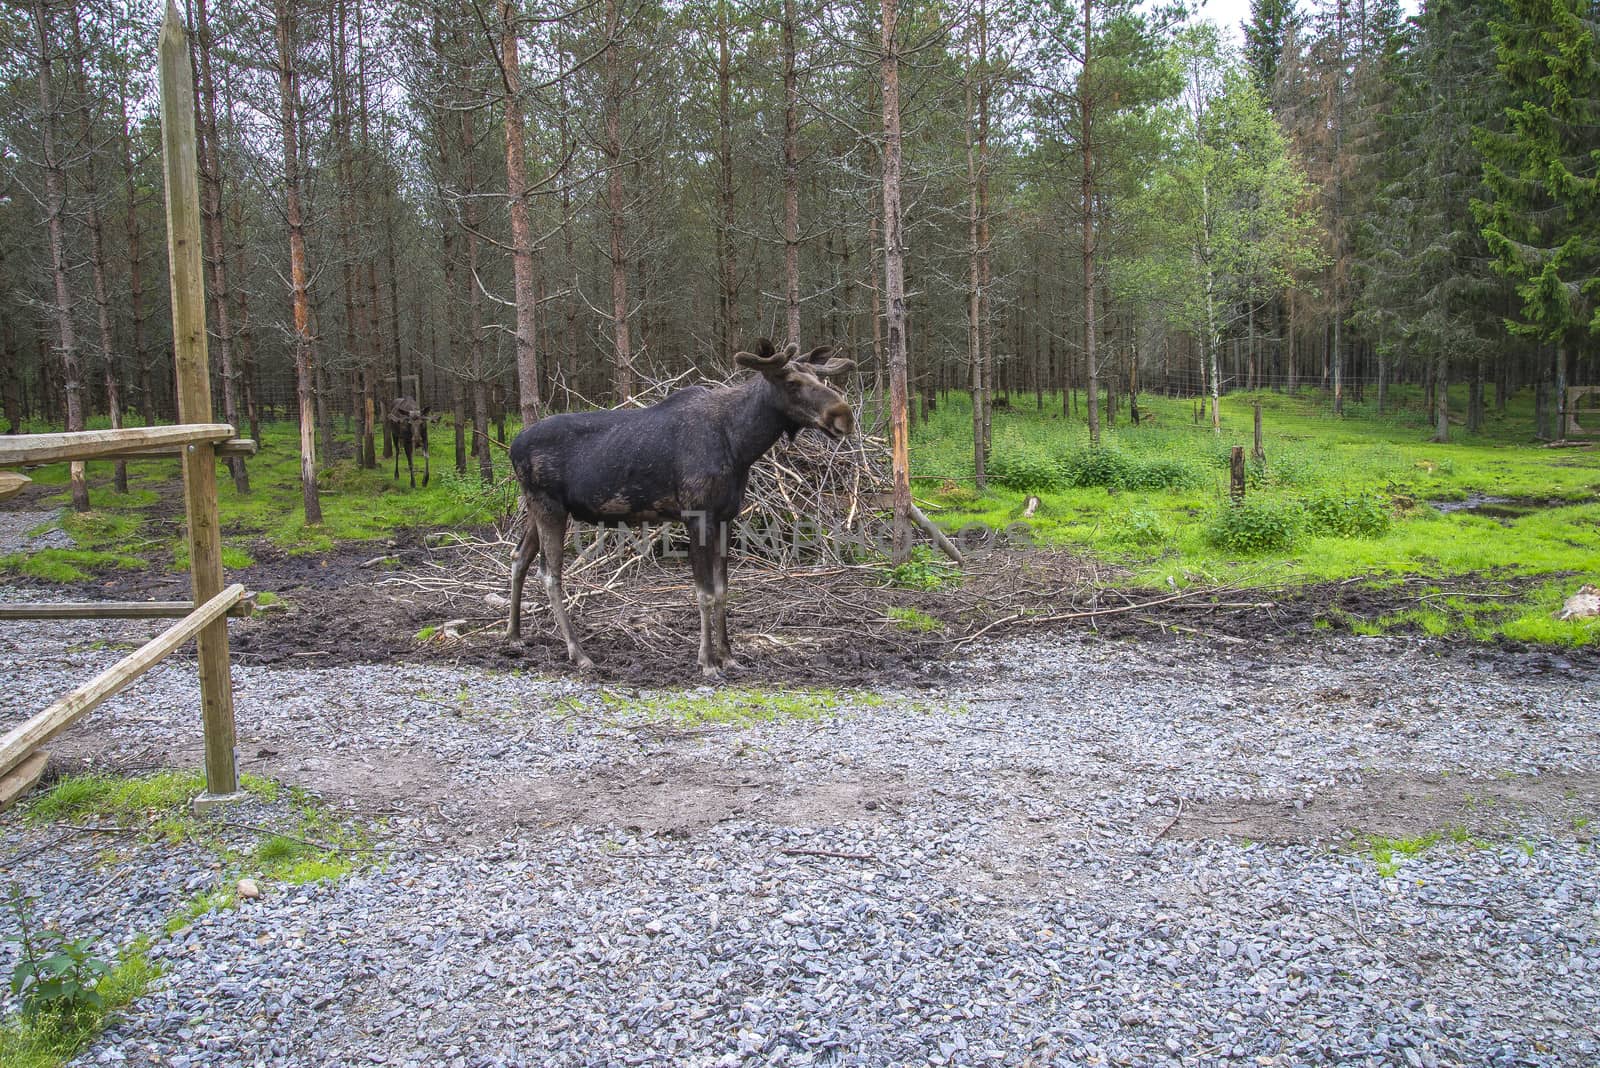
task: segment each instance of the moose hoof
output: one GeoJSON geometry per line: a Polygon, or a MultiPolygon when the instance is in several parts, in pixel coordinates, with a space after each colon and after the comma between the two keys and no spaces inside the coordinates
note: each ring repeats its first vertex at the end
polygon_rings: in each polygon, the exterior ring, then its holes
{"type": "Polygon", "coordinates": [[[735,659],[730,656],[722,662],[722,670],[728,672],[739,672],[743,670],[743,665],[735,659]]]}
{"type": "Polygon", "coordinates": [[[587,674],[594,672],[595,666],[592,660],[585,655],[579,655],[573,662],[576,668],[580,673],[587,674]]]}

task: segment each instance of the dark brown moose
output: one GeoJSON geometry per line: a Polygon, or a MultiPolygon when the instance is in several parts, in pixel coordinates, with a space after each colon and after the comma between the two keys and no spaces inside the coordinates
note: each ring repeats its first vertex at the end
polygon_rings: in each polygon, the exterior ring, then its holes
{"type": "Polygon", "coordinates": [[[685,387],[648,408],[553,415],[520,432],[510,448],[510,459],[526,505],[526,522],[512,571],[508,638],[519,639],[522,589],[534,553],[540,553],[543,581],[570,659],[583,671],[594,667],[581,648],[564,606],[561,576],[568,520],[627,525],[673,520],[685,522],[700,616],[699,665],[709,678],[737,668],[727,636],[727,558],[729,525],[742,509],[750,467],[783,435],[814,427],[835,440],[854,432],[854,416],[843,394],[827,380],[850,372],[855,362],[842,357],[829,359],[830,348],[820,346],[802,357],[793,343],[779,353],[764,339],[755,354],[739,351],[734,362],[759,374],[721,387],[685,387]]]}
{"type": "Polygon", "coordinates": [[[427,407],[419,407],[414,399],[407,397],[399,397],[392,404],[386,417],[395,445],[395,469],[394,478],[398,480],[400,453],[404,451],[411,487],[416,488],[413,459],[413,447],[420,448],[424,461],[424,488],[428,485],[430,474],[429,466],[428,427],[435,417],[427,407]]]}

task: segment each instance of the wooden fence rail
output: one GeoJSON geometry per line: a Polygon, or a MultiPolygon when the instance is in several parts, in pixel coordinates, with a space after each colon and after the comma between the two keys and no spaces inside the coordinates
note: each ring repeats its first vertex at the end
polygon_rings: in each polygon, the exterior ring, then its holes
{"type": "MultiPolygon", "coordinates": [[[[0,738],[0,809],[32,785],[44,767],[44,755],[38,748],[191,639],[196,642],[204,734],[207,801],[236,796],[235,726],[226,616],[248,596],[242,584],[224,588],[215,466],[219,455],[252,455],[256,444],[235,438],[234,426],[213,422],[208,363],[192,69],[186,30],[174,0],[168,0],[159,42],[160,108],[169,269],[179,425],[0,437],[0,467],[51,462],[176,455],[182,467],[193,603],[165,603],[156,608],[126,604],[58,605],[52,618],[96,618],[181,612],[182,619],[146,645],[0,738]]],[[[15,495],[27,485],[25,475],[0,480],[0,495],[15,495]]],[[[8,618],[26,618],[31,606],[11,606],[8,618]]]]}
{"type": "Polygon", "coordinates": [[[246,597],[245,586],[235,583],[193,610],[180,621],[138,650],[55,702],[29,720],[0,736],[0,774],[8,772],[35,750],[70,726],[90,710],[122,690],[213,622],[223,617],[228,610],[246,597]]]}

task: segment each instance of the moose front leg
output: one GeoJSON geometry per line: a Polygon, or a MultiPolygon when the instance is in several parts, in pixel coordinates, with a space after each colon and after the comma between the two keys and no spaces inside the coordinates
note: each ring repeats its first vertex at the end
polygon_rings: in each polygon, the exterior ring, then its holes
{"type": "Polygon", "coordinates": [[[714,546],[703,543],[692,521],[689,525],[689,557],[694,580],[700,622],[699,663],[705,676],[709,678],[718,678],[721,674],[721,657],[714,641],[715,621],[714,546]]]}
{"type": "Polygon", "coordinates": [[[508,639],[515,640],[521,638],[521,615],[523,591],[526,574],[531,562],[540,550],[539,527],[530,510],[524,517],[524,530],[516,552],[512,571],[509,616],[507,635],[508,639]]]}
{"type": "Polygon", "coordinates": [[[727,616],[728,594],[727,571],[728,564],[727,553],[728,548],[725,538],[720,538],[713,548],[713,610],[717,651],[722,668],[727,671],[740,671],[742,665],[734,658],[728,634],[727,616]]]}

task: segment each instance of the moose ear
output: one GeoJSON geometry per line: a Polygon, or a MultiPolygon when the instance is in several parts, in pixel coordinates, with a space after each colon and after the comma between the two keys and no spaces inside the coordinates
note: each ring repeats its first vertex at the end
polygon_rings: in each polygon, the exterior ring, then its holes
{"type": "Polygon", "coordinates": [[[832,352],[832,346],[823,345],[813,349],[803,357],[803,362],[811,364],[821,364],[826,362],[828,354],[832,352]]]}

